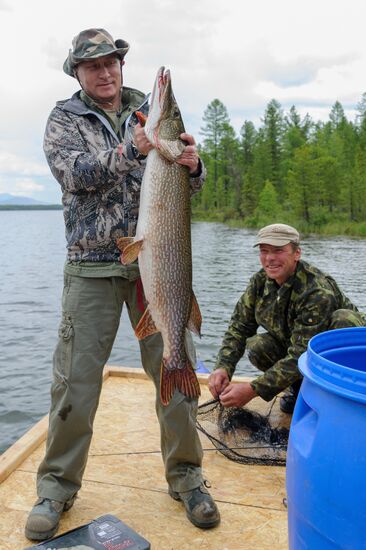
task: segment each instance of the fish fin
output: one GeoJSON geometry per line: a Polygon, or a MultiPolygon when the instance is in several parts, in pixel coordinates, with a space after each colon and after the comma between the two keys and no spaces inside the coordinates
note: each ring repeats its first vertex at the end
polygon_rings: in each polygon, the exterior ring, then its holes
{"type": "Polygon", "coordinates": [[[168,405],[173,395],[176,386],[175,381],[175,377],[176,369],[174,370],[169,369],[165,366],[165,362],[163,358],[163,362],[161,363],[160,386],[160,395],[161,401],[164,406],[168,405]]]}
{"type": "Polygon", "coordinates": [[[152,318],[150,311],[147,306],[145,311],[140,320],[135,328],[135,334],[139,341],[140,340],[159,332],[152,318]]]}
{"type": "Polygon", "coordinates": [[[117,246],[120,251],[123,252],[123,251],[128,245],[133,243],[134,241],[134,237],[119,237],[116,241],[117,246]]]}
{"type": "Polygon", "coordinates": [[[140,111],[136,111],[136,113],[135,113],[140,124],[143,128],[145,125],[147,120],[147,116],[145,115],[140,111]]]}
{"type": "Polygon", "coordinates": [[[199,306],[197,300],[193,291],[192,292],[192,300],[190,316],[188,321],[187,328],[192,332],[200,337],[201,337],[201,331],[202,317],[199,306]]]}
{"type": "Polygon", "coordinates": [[[143,240],[141,239],[142,240],[134,241],[126,246],[123,250],[121,257],[121,263],[125,265],[133,262],[136,260],[141,249],[143,244],[143,240]]]}
{"type": "Polygon", "coordinates": [[[182,369],[168,369],[164,357],[161,365],[160,388],[160,397],[163,405],[168,405],[174,393],[175,389],[177,389],[183,394],[190,398],[197,398],[201,395],[200,386],[196,375],[189,360],[187,358],[185,365],[182,369]]]}

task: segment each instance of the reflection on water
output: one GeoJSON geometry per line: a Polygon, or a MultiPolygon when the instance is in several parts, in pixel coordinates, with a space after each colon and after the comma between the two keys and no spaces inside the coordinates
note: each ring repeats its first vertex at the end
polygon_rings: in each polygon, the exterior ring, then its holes
{"type": "MultiPolygon", "coordinates": [[[[0,452],[5,449],[48,411],[53,351],[56,342],[60,311],[65,251],[63,218],[61,211],[0,211],[0,234],[8,236],[3,243],[0,267],[1,292],[0,301],[1,345],[0,368],[0,452]]],[[[219,223],[194,223],[192,227],[193,261],[193,287],[203,315],[202,339],[195,338],[199,357],[208,368],[212,368],[223,335],[236,302],[246,286],[251,275],[259,268],[258,253],[253,247],[255,232],[244,229],[233,229],[219,223]]],[[[302,242],[303,257],[334,276],[347,294],[361,309],[366,310],[366,241],[342,237],[328,238],[308,237],[302,242]]],[[[117,365],[140,366],[138,346],[129,324],[127,313],[124,312],[109,363],[117,365]]],[[[239,364],[237,372],[252,374],[255,370],[244,357],[239,364]]]]}

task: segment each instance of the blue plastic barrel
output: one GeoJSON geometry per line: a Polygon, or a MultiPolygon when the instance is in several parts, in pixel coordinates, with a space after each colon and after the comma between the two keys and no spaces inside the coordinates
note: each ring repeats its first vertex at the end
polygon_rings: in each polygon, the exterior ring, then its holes
{"type": "Polygon", "coordinates": [[[197,359],[196,363],[196,367],[195,369],[196,373],[208,373],[210,372],[205,366],[202,360],[198,359],[197,359]]]}
{"type": "Polygon", "coordinates": [[[287,456],[286,480],[288,507],[289,549],[294,550],[349,550],[366,550],[366,327],[333,330],[316,335],[309,342],[307,352],[300,357],[299,366],[304,378],[296,404],[291,425],[287,456]]]}

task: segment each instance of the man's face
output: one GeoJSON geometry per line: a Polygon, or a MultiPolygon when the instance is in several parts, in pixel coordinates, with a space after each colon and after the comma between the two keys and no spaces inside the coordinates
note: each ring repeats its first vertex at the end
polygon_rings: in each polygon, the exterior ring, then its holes
{"type": "Polygon", "coordinates": [[[297,263],[299,261],[301,254],[300,247],[294,250],[292,244],[288,244],[283,246],[274,246],[266,244],[262,244],[259,246],[260,250],[260,262],[268,277],[275,280],[279,286],[281,285],[295,272],[297,263]]]}
{"type": "Polygon", "coordinates": [[[122,85],[121,66],[121,62],[118,56],[112,55],[108,55],[92,60],[81,62],[76,68],[77,75],[85,92],[91,97],[97,101],[104,102],[113,102],[119,99],[119,93],[122,85]]]}

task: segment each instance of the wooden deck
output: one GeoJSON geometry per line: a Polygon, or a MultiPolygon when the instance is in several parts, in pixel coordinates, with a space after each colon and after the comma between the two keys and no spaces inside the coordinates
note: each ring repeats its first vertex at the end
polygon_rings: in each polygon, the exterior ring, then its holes
{"type": "MultiPolygon", "coordinates": [[[[62,516],[59,534],[107,513],[113,514],[150,541],[152,549],[167,550],[183,550],[195,548],[206,550],[287,550],[287,514],[283,504],[285,493],[285,467],[243,465],[230,461],[216,450],[204,435],[200,434],[204,449],[204,474],[211,484],[210,491],[220,508],[221,524],[217,528],[205,531],[194,527],[186,518],[182,504],[171,499],[168,494],[159,447],[159,430],[154,407],[154,388],[141,369],[106,367],[101,399],[95,422],[95,429],[82,489],[73,508],[62,516]]],[[[43,456],[48,419],[45,417],[0,457],[0,550],[21,550],[31,544],[24,536],[24,527],[28,513],[36,498],[35,480],[37,468],[43,456]]],[[[201,403],[208,400],[210,395],[206,386],[207,375],[199,375],[202,389],[201,403]]],[[[268,405],[258,398],[258,406],[268,405]]]]}

